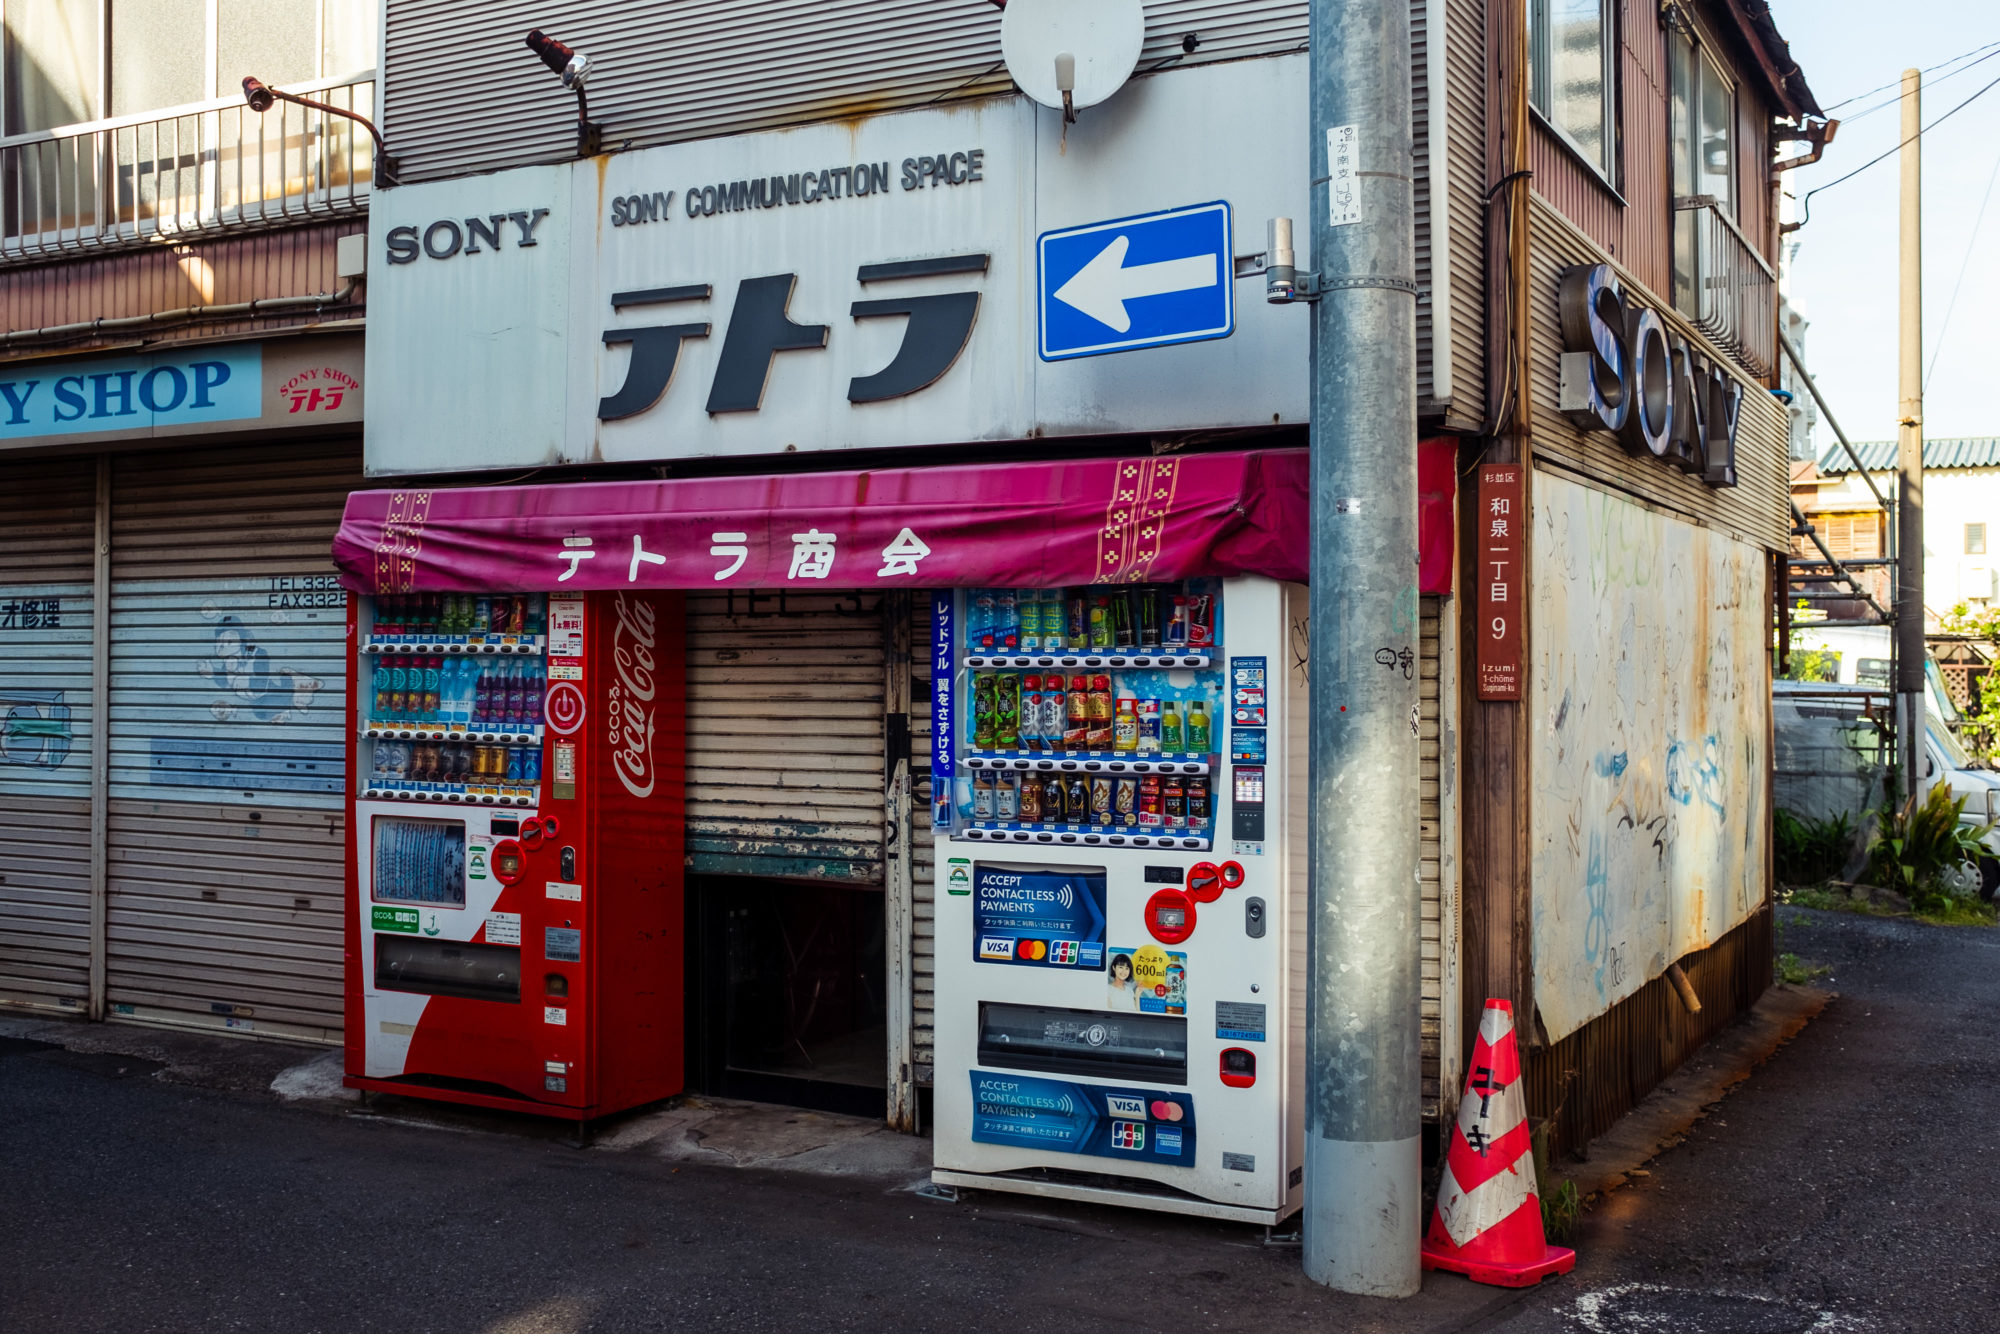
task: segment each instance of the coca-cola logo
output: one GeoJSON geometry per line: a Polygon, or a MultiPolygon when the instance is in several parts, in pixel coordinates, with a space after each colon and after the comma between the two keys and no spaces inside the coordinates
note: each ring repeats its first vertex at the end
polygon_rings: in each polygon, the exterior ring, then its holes
{"type": "Polygon", "coordinates": [[[608,725],[613,767],[623,785],[634,797],[645,798],[653,792],[657,779],[652,760],[653,716],[656,628],[654,608],[617,592],[613,600],[617,622],[611,647],[618,681],[609,688],[607,701],[608,725]]]}

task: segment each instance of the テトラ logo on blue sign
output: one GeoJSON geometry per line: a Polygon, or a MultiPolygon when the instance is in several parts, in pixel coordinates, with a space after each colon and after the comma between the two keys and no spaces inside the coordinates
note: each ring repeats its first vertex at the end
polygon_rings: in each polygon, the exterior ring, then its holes
{"type": "Polygon", "coordinates": [[[253,418],[262,415],[261,350],[253,344],[129,357],[35,364],[0,380],[0,439],[101,432],[253,418]]]}
{"type": "Polygon", "coordinates": [[[1225,337],[1234,331],[1231,207],[1223,200],[1043,233],[1037,240],[1039,355],[1050,361],[1225,337]]]}

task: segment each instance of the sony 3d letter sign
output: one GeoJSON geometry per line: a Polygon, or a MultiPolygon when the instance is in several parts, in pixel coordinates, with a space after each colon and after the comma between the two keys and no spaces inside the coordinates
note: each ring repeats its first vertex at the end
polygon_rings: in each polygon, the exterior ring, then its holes
{"type": "Polygon", "coordinates": [[[1656,458],[1718,488],[1736,486],[1735,455],[1743,384],[1693,347],[1652,309],[1630,304],[1608,264],[1576,266],[1563,273],[1559,298],[1563,342],[1558,407],[1580,430],[1612,432],[1630,455],[1656,458]]]}

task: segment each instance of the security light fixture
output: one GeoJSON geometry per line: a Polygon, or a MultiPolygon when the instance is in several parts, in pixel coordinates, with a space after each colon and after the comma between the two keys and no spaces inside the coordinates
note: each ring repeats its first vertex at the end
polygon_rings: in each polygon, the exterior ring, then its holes
{"type": "Polygon", "coordinates": [[[578,103],[578,151],[580,156],[591,156],[601,151],[602,128],[590,120],[585,86],[593,67],[590,58],[536,28],[527,34],[525,43],[552,72],[560,76],[564,85],[575,92],[578,103]]]}
{"type": "Polygon", "coordinates": [[[381,189],[397,184],[398,159],[387,151],[381,134],[369,119],[353,111],[270,87],[254,76],[245,76],[242,82],[246,102],[252,111],[261,114],[267,112],[279,101],[288,102],[354,121],[367,130],[375,144],[374,169],[374,184],[381,189]]]}

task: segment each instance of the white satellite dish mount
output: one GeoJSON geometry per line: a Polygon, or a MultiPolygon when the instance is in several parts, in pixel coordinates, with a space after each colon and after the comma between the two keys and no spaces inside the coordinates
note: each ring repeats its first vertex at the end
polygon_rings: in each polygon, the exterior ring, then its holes
{"type": "Polygon", "coordinates": [[[1011,77],[1024,92],[1039,104],[1063,110],[1065,124],[1075,122],[1077,109],[1100,104],[1119,90],[1133,73],[1144,41],[1145,21],[1143,0],[1009,0],[1001,21],[1002,54],[1011,77]]]}

